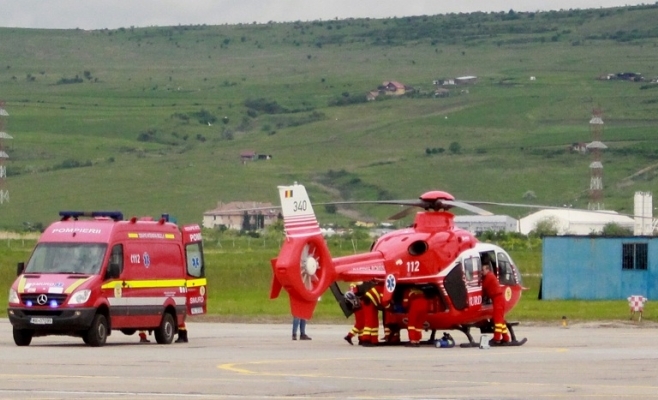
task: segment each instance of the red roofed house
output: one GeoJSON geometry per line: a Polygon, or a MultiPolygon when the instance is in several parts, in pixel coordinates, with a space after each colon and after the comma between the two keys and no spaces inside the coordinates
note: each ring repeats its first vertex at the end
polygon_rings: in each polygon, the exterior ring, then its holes
{"type": "Polygon", "coordinates": [[[256,157],[257,156],[255,151],[244,151],[240,153],[240,157],[243,164],[244,164],[248,161],[254,160],[256,157]]]}
{"type": "Polygon", "coordinates": [[[382,85],[387,95],[401,95],[405,94],[406,89],[405,85],[399,82],[395,81],[385,81],[382,85]]]}
{"type": "Polygon", "coordinates": [[[274,206],[270,203],[250,202],[232,202],[226,203],[218,202],[217,206],[215,209],[204,212],[203,217],[203,227],[212,229],[217,227],[224,226],[229,229],[240,230],[257,230],[262,229],[274,223],[278,218],[280,213],[279,208],[274,206]]]}

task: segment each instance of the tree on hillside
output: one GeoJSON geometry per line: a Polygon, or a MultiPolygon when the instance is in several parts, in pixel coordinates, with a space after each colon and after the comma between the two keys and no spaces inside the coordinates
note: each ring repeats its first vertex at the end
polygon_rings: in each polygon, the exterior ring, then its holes
{"type": "Polygon", "coordinates": [[[453,142],[449,145],[449,151],[453,154],[459,154],[461,151],[461,146],[457,141],[453,142]]]}

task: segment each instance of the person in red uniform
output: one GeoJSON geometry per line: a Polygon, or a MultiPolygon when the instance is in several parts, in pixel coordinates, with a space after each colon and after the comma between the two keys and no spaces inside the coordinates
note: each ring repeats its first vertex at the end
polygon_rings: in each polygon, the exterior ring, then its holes
{"type": "Polygon", "coordinates": [[[150,341],[147,337],[147,332],[144,330],[140,330],[139,333],[139,338],[141,343],[149,343],[150,341]]]}
{"type": "Polygon", "coordinates": [[[493,304],[493,312],[494,334],[491,344],[498,344],[510,342],[510,337],[504,317],[505,307],[505,300],[502,289],[497,278],[493,272],[491,265],[488,260],[483,259],[483,263],[482,267],[483,277],[482,286],[483,294],[491,299],[493,304]]]}
{"type": "Polygon", "coordinates": [[[371,346],[376,346],[379,342],[379,311],[384,309],[386,305],[382,304],[383,296],[383,285],[380,284],[372,287],[365,292],[362,301],[362,306],[364,318],[363,340],[361,344],[366,347],[371,346]]]}
{"type": "MultiPolygon", "coordinates": [[[[176,341],[174,342],[179,343],[188,343],[187,329],[184,321],[178,328],[178,337],[176,341]]],[[[150,341],[147,337],[147,332],[144,330],[140,330],[139,333],[139,338],[141,343],[149,343],[150,341]]]]}
{"type": "Polygon", "coordinates": [[[361,301],[357,294],[357,284],[352,284],[349,291],[344,294],[346,302],[352,310],[354,315],[355,321],[353,326],[346,336],[344,338],[351,346],[353,344],[352,338],[356,336],[358,337],[359,344],[362,344],[365,320],[361,301]]]}
{"type": "Polygon", "coordinates": [[[184,321],[178,328],[178,337],[176,341],[174,342],[179,343],[188,343],[187,329],[184,321]]]}
{"type": "Polygon", "coordinates": [[[405,291],[402,302],[405,310],[407,310],[407,317],[408,319],[407,326],[409,341],[409,346],[414,347],[418,347],[422,338],[422,332],[425,314],[427,313],[427,301],[422,290],[412,287],[405,291]]]}

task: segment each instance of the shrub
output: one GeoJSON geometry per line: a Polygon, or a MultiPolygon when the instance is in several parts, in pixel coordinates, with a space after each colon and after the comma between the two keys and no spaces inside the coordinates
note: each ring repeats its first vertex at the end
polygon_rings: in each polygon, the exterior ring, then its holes
{"type": "Polygon", "coordinates": [[[84,80],[77,75],[73,78],[68,78],[64,77],[57,81],[58,86],[59,85],[64,84],[71,84],[82,83],[83,81],[84,80]]]}

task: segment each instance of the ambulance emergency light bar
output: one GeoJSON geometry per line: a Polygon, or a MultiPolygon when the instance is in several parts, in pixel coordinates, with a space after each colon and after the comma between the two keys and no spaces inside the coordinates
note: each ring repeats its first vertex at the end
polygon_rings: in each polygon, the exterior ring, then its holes
{"type": "Polygon", "coordinates": [[[72,218],[77,221],[79,217],[87,217],[98,218],[102,217],[114,219],[112,220],[117,221],[123,220],[123,214],[118,211],[94,211],[90,212],[80,211],[60,211],[59,215],[62,221],[72,218]]]}

